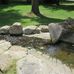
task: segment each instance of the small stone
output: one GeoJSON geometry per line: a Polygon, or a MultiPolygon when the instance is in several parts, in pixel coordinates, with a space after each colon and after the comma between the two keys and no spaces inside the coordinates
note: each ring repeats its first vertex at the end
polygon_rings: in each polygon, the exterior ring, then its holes
{"type": "Polygon", "coordinates": [[[28,55],[27,57],[19,61],[18,60],[17,67],[17,74],[49,74],[49,71],[46,70],[48,70],[45,63],[41,63],[43,62],[38,58],[35,57],[31,55],[28,55]]]}
{"type": "Polygon", "coordinates": [[[17,23],[15,23],[11,26],[10,27],[9,31],[10,35],[17,35],[15,36],[20,35],[24,34],[23,33],[21,23],[15,22],[17,23]]]}
{"type": "Polygon", "coordinates": [[[41,32],[49,32],[48,27],[47,25],[40,25],[39,28],[41,32]]]}
{"type": "Polygon", "coordinates": [[[0,34],[5,34],[3,35],[8,34],[9,34],[9,30],[10,26],[4,26],[0,28],[0,34]]]}
{"type": "Polygon", "coordinates": [[[39,34],[40,32],[40,30],[36,27],[38,26],[28,26],[24,28],[23,29],[23,33],[27,35],[35,34],[39,34]]]}

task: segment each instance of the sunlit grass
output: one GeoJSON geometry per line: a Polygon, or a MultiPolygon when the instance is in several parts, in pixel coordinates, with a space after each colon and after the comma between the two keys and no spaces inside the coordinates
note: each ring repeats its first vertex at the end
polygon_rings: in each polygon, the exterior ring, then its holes
{"type": "Polygon", "coordinates": [[[40,5],[39,9],[40,8],[41,15],[42,14],[47,17],[49,18],[43,18],[35,16],[30,16],[29,14],[31,10],[31,5],[27,5],[17,4],[10,4],[8,5],[0,5],[0,26],[6,25],[10,25],[15,22],[21,22],[23,26],[30,25],[34,25],[43,23],[41,24],[47,24],[51,22],[60,22],[69,17],[70,17],[74,18],[74,9],[73,11],[74,7],[74,6],[70,4],[68,5],[55,6],[45,5],[40,5]]]}

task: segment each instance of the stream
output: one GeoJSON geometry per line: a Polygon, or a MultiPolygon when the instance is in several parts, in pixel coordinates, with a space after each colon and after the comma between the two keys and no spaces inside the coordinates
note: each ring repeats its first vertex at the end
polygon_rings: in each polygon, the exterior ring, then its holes
{"type": "Polygon", "coordinates": [[[55,58],[60,60],[65,64],[72,68],[74,68],[74,45],[72,45],[64,43],[59,43],[61,44],[56,45],[58,44],[53,45],[49,45],[47,49],[47,52],[50,56],[55,57],[55,58]]]}

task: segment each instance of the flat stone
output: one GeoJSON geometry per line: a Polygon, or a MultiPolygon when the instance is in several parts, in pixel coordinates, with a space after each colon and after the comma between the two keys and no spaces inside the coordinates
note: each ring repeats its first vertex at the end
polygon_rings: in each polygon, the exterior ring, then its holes
{"type": "Polygon", "coordinates": [[[50,41],[51,40],[50,35],[50,33],[40,33],[40,34],[28,35],[25,36],[32,37],[39,38],[50,41]]]}
{"type": "Polygon", "coordinates": [[[30,35],[26,35],[29,39],[30,37],[31,42],[35,45],[42,45],[46,44],[51,43],[51,40],[50,33],[42,33],[38,34],[30,35]]]}
{"type": "Polygon", "coordinates": [[[12,65],[13,59],[11,59],[11,56],[5,54],[1,54],[3,55],[0,55],[0,68],[3,72],[4,71],[8,70],[11,65],[12,65]]]}
{"type": "Polygon", "coordinates": [[[43,67],[43,64],[40,59],[37,58],[33,56],[30,55],[25,58],[19,61],[17,65],[17,74],[46,74],[50,73],[44,68],[47,68],[45,64],[43,67]],[[49,73],[47,73],[47,72],[48,72],[49,73]]]}
{"type": "Polygon", "coordinates": [[[26,35],[20,36],[22,37],[9,36],[5,36],[5,39],[10,42],[12,42],[10,43],[14,45],[17,44],[15,45],[27,46],[31,46],[29,45],[34,46],[39,46],[43,45],[47,43],[51,43],[50,33],[40,33],[40,34],[26,35]]]}
{"type": "Polygon", "coordinates": [[[59,39],[62,33],[63,29],[61,25],[58,25],[58,23],[51,23],[47,26],[49,26],[49,31],[52,41],[52,43],[56,43],[59,39]]]}
{"type": "Polygon", "coordinates": [[[0,54],[1,54],[6,51],[11,47],[11,43],[4,40],[0,40],[0,54]]]}
{"type": "Polygon", "coordinates": [[[71,69],[67,66],[61,62],[61,61],[54,58],[48,57],[45,55],[41,55],[41,57],[38,57],[34,55],[30,54],[28,55],[24,58],[18,61],[17,64],[17,68],[16,66],[17,70],[17,74],[73,74],[73,70],[72,72],[71,69]]]}
{"type": "Polygon", "coordinates": [[[15,46],[15,45],[11,47],[10,50],[7,51],[3,54],[9,54],[7,55],[11,56],[11,58],[15,59],[19,59],[24,57],[28,54],[27,53],[28,48],[20,47],[22,46],[15,46]]]}
{"type": "Polygon", "coordinates": [[[0,44],[3,43],[7,42],[5,41],[7,40],[0,40],[0,44]]]}

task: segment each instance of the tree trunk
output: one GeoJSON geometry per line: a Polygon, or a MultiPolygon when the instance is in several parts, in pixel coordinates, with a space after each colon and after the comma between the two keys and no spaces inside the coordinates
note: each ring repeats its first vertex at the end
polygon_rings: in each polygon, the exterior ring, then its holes
{"type": "Polygon", "coordinates": [[[37,0],[32,0],[32,8],[31,12],[32,12],[37,15],[40,14],[39,7],[39,1],[37,0]]]}

